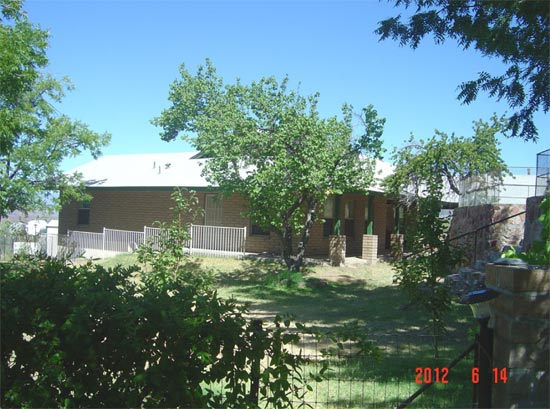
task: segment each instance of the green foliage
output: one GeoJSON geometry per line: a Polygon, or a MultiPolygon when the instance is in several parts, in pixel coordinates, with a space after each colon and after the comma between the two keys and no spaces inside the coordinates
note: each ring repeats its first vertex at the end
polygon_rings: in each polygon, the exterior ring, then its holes
{"type": "Polygon", "coordinates": [[[461,84],[458,98],[464,103],[468,104],[475,100],[480,91],[488,92],[491,97],[506,101],[511,108],[517,110],[510,119],[507,128],[512,136],[518,136],[526,140],[537,140],[538,132],[533,120],[533,114],[541,109],[547,114],[550,104],[550,46],[548,32],[550,32],[550,3],[546,1],[487,1],[469,0],[465,1],[443,0],[394,0],[397,5],[416,6],[416,11],[405,24],[399,16],[381,21],[376,32],[383,39],[390,38],[415,49],[426,35],[433,34],[436,43],[443,43],[447,37],[457,41],[458,45],[466,49],[472,47],[487,57],[499,59],[508,67],[503,74],[494,75],[481,70],[478,78],[461,84]]]}
{"type": "Polygon", "coordinates": [[[81,266],[66,265],[62,260],[20,256],[8,264],[0,264],[1,313],[3,320],[1,339],[1,406],[79,407],[257,407],[259,402],[276,408],[287,407],[305,396],[309,375],[302,370],[307,360],[303,355],[289,353],[289,345],[299,341],[299,335],[290,332],[291,322],[289,318],[276,317],[273,330],[247,319],[248,308],[233,299],[226,300],[219,297],[208,274],[191,271],[183,246],[189,238],[188,226],[183,223],[197,207],[197,196],[177,190],[171,195],[175,203],[173,223],[161,225],[161,237],[138,250],[138,259],[148,267],[144,272],[137,266],[107,268],[89,263],[81,266]],[[257,393],[251,394],[251,383],[257,383],[257,393]]]}
{"type": "Polygon", "coordinates": [[[497,180],[501,179],[506,167],[499,155],[495,134],[502,129],[504,124],[502,119],[493,118],[492,125],[480,121],[475,123],[474,131],[475,135],[471,138],[449,136],[439,131],[428,141],[415,141],[412,136],[405,147],[394,152],[396,167],[395,172],[384,181],[388,191],[403,198],[408,206],[406,240],[411,255],[395,262],[395,281],[408,295],[412,302],[418,303],[429,316],[434,340],[443,328],[445,315],[451,305],[447,289],[440,282],[460,260],[460,252],[453,248],[447,240],[448,221],[439,216],[444,195],[450,191],[460,194],[461,180],[470,177],[488,174],[497,180]]]}
{"type": "Polygon", "coordinates": [[[440,131],[435,130],[435,136],[426,141],[421,139],[416,141],[412,135],[405,146],[395,150],[393,158],[396,166],[394,174],[387,178],[384,182],[388,190],[397,194],[409,194],[412,201],[428,192],[442,196],[445,191],[449,190],[456,194],[463,194],[460,182],[468,178],[479,176],[489,176],[489,183],[495,183],[501,181],[504,174],[508,172],[507,167],[501,157],[496,135],[506,127],[506,119],[493,116],[490,124],[481,120],[474,122],[473,131],[474,137],[458,137],[453,134],[449,135],[440,131]]]}
{"type": "Polygon", "coordinates": [[[540,240],[535,240],[528,252],[517,252],[515,248],[513,247],[502,253],[501,257],[508,258],[519,258],[533,265],[537,265],[550,266],[550,189],[540,203],[541,214],[538,219],[540,222],[542,227],[540,240]]]}
{"type": "MultiPolygon", "coordinates": [[[[175,206],[170,209],[173,213],[173,217],[170,223],[155,222],[155,226],[160,228],[160,234],[152,238],[149,243],[137,249],[138,261],[151,267],[150,272],[144,278],[149,284],[154,285],[159,282],[163,284],[168,280],[173,280],[179,273],[190,274],[182,270],[188,257],[188,253],[185,253],[184,248],[190,240],[189,226],[194,220],[202,214],[202,210],[199,206],[198,198],[192,190],[188,192],[183,189],[176,188],[171,196],[175,206]]],[[[206,279],[206,277],[196,279],[206,279]]]]}
{"type": "Polygon", "coordinates": [[[451,306],[450,295],[447,288],[441,284],[442,279],[449,274],[450,270],[459,260],[459,254],[453,250],[446,239],[446,221],[439,217],[441,206],[440,198],[437,191],[425,197],[418,197],[414,209],[410,210],[416,214],[405,234],[411,255],[393,262],[394,270],[394,282],[406,293],[410,300],[421,307],[422,311],[428,315],[430,323],[430,332],[434,337],[434,347],[437,354],[438,349],[437,340],[443,329],[446,316],[451,306]]]}
{"type": "Polygon", "coordinates": [[[55,407],[64,406],[109,407],[256,407],[249,399],[248,384],[252,378],[250,368],[253,362],[269,358],[260,380],[260,399],[276,407],[288,407],[291,399],[298,399],[304,392],[305,377],[300,370],[305,358],[288,353],[285,346],[296,341],[296,337],[286,332],[290,321],[277,318],[275,330],[254,327],[244,316],[246,309],[235,301],[220,299],[214,290],[184,274],[177,274],[173,279],[154,285],[138,280],[138,267],[106,269],[98,265],[68,266],[59,260],[34,258],[0,265],[1,279],[2,346],[1,401],[3,407],[22,406],[55,407]]]}
{"type": "Polygon", "coordinates": [[[379,119],[372,105],[365,108],[360,116],[365,128],[361,135],[353,136],[352,118],[353,108],[347,104],[343,106],[343,118],[320,118],[317,107],[319,95],[302,96],[288,87],[288,77],[279,82],[274,77],[264,78],[245,86],[238,80],[233,84],[225,84],[208,59],[205,66],[200,66],[194,76],[182,65],[180,69],[181,78],[171,85],[169,96],[172,105],[152,121],[156,125],[162,127],[162,140],[174,140],[180,133],[208,158],[204,167],[204,173],[208,181],[218,186],[225,194],[238,193],[248,199],[247,215],[263,228],[276,233],[281,239],[284,260],[292,270],[300,268],[316,212],[328,196],[351,190],[355,191],[367,189],[373,178],[374,158],[379,156],[384,119],[379,119]],[[297,256],[292,258],[292,236],[300,233],[301,239],[297,256]]]}
{"type": "Polygon", "coordinates": [[[8,220],[4,220],[0,222],[0,236],[9,236],[15,239],[24,240],[27,236],[25,224],[21,222],[11,222],[8,220]]]}
{"type": "Polygon", "coordinates": [[[1,0],[0,35],[0,160],[0,218],[15,210],[27,211],[49,207],[51,201],[56,202],[71,199],[80,199],[84,197],[84,188],[78,175],[67,176],[59,168],[63,158],[76,156],[84,151],[90,151],[94,157],[100,154],[100,148],[109,142],[110,135],[94,133],[84,124],[59,114],[55,104],[61,102],[65,91],[72,87],[67,79],[59,81],[42,71],[49,65],[46,53],[48,45],[48,32],[30,23],[22,9],[21,0],[1,0]],[[62,189],[61,198],[49,197],[53,192],[62,189]]]}
{"type": "Polygon", "coordinates": [[[303,273],[299,271],[294,271],[286,269],[274,272],[269,274],[266,278],[266,286],[274,288],[295,289],[299,287],[304,283],[303,273]]]}

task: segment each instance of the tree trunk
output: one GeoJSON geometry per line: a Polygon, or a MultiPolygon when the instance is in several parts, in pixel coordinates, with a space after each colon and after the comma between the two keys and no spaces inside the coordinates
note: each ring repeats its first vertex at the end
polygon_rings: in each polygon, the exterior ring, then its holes
{"type": "Polygon", "coordinates": [[[282,257],[288,269],[291,269],[292,263],[292,230],[287,221],[283,227],[283,233],[281,237],[282,243],[282,257]]]}
{"type": "Polygon", "coordinates": [[[300,271],[302,267],[306,249],[310,236],[311,230],[313,226],[315,219],[315,210],[316,202],[313,200],[309,200],[307,204],[307,211],[305,224],[303,234],[300,242],[298,246],[298,252],[296,258],[294,262],[290,268],[291,271],[300,271]]]}
{"type": "Polygon", "coordinates": [[[300,208],[304,200],[304,196],[302,194],[282,216],[282,220],[283,228],[281,239],[282,243],[282,257],[288,269],[291,269],[292,265],[292,240],[293,232],[291,224],[292,217],[295,211],[300,208]]]}

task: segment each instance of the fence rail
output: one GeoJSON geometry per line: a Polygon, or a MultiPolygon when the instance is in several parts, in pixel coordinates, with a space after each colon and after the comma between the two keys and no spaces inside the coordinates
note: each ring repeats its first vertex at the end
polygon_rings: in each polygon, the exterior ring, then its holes
{"type": "Polygon", "coordinates": [[[245,252],[246,236],[246,227],[241,228],[198,225],[191,225],[191,238],[189,246],[189,253],[199,255],[207,255],[217,257],[225,257],[235,255],[244,256],[245,252]]]}
{"type": "MultiPolygon", "coordinates": [[[[145,226],[144,229],[144,242],[155,250],[161,250],[161,244],[162,240],[167,238],[167,233],[160,228],[151,227],[145,226]]],[[[183,245],[188,247],[185,244],[183,245]]]]}
{"type": "Polygon", "coordinates": [[[96,258],[104,258],[103,247],[104,237],[103,233],[99,233],[76,231],[69,231],[67,233],[67,246],[72,248],[75,257],[96,258]]]}
{"type": "MultiPolygon", "coordinates": [[[[143,231],[132,231],[104,228],[102,233],[77,231],[68,231],[67,236],[49,234],[28,238],[24,241],[16,241],[6,236],[0,237],[0,258],[5,259],[9,258],[18,251],[33,252],[41,252],[53,257],[62,254],[72,259],[80,257],[89,258],[105,258],[124,253],[132,253],[140,246],[147,244],[152,246],[156,250],[161,250],[162,239],[167,237],[167,232],[159,228],[145,226],[143,231]]],[[[245,255],[246,237],[246,228],[196,225],[190,225],[190,240],[182,244],[185,251],[194,255],[204,255],[216,257],[235,257],[240,258],[245,255]]]]}
{"type": "MultiPolygon", "coordinates": [[[[184,243],[184,247],[187,252],[194,255],[204,255],[216,257],[236,257],[240,258],[245,255],[246,237],[246,228],[216,226],[194,225],[190,225],[190,240],[184,243]]],[[[153,246],[153,248],[158,250],[164,233],[161,228],[145,227],[144,230],[145,238],[145,242],[153,246]]]]}
{"type": "Polygon", "coordinates": [[[113,254],[130,253],[134,251],[145,242],[145,233],[137,231],[129,231],[104,228],[103,231],[103,248],[104,252],[113,254]]]}

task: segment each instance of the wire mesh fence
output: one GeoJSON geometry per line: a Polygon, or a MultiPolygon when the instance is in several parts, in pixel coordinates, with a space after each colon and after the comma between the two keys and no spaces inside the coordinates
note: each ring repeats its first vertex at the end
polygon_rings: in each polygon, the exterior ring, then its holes
{"type": "Polygon", "coordinates": [[[370,354],[358,354],[352,343],[347,343],[339,353],[328,355],[324,352],[326,345],[319,344],[304,333],[299,344],[293,346],[293,353],[301,352],[306,356],[309,363],[304,369],[309,375],[318,375],[323,361],[328,360],[329,371],[325,372],[323,381],[311,383],[311,391],[307,392],[303,400],[295,403],[318,408],[368,408],[396,407],[427,382],[434,384],[407,407],[416,408],[470,407],[472,403],[472,383],[470,378],[474,355],[468,353],[467,357],[450,370],[446,369],[451,361],[462,352],[466,344],[444,337],[438,337],[438,355],[434,354],[434,338],[429,336],[380,335],[372,339],[375,350],[370,354]]]}
{"type": "Polygon", "coordinates": [[[13,255],[13,245],[15,241],[15,240],[12,236],[4,234],[0,235],[0,261],[9,260],[13,255]]]}
{"type": "Polygon", "coordinates": [[[537,153],[537,161],[536,184],[536,196],[543,196],[548,188],[550,179],[550,149],[537,153]]]}
{"type": "MultiPolygon", "coordinates": [[[[373,339],[375,350],[366,354],[359,353],[353,343],[334,340],[332,349],[326,341],[320,341],[307,334],[300,334],[300,342],[288,348],[292,354],[301,354],[305,359],[305,363],[298,369],[299,373],[292,374],[285,379],[269,379],[269,382],[282,382],[287,381],[303,391],[301,399],[292,394],[291,404],[293,408],[409,408],[463,408],[472,407],[474,396],[474,386],[472,382],[473,354],[465,341],[461,343],[448,337],[439,337],[439,355],[434,358],[433,337],[419,336],[380,335],[373,339]],[[406,401],[423,387],[425,389],[411,402],[406,401]],[[447,366],[458,357],[459,361],[451,370],[447,366]],[[343,348],[334,348],[339,343],[343,344],[343,348]]],[[[270,408],[268,401],[271,395],[261,395],[259,384],[266,382],[266,373],[273,374],[270,358],[263,358],[260,363],[255,379],[254,363],[249,362],[247,369],[252,374],[251,381],[245,386],[249,391],[250,403],[261,408],[270,408]]],[[[225,384],[220,383],[216,385],[208,384],[215,393],[229,392],[225,384]]]]}
{"type": "MultiPolygon", "coordinates": [[[[438,337],[439,349],[438,355],[434,357],[433,338],[428,336],[379,335],[373,339],[374,349],[368,353],[358,353],[356,346],[350,342],[333,341],[333,349],[324,341],[320,341],[309,334],[300,334],[300,343],[290,346],[290,352],[304,356],[306,363],[299,368],[300,373],[288,377],[289,382],[293,382],[304,391],[303,397],[299,399],[293,395],[291,407],[332,408],[460,408],[472,407],[474,396],[474,385],[472,381],[472,370],[474,363],[473,345],[446,337],[438,337]],[[406,401],[420,390],[420,394],[411,401],[406,401]],[[301,384],[300,379],[307,380],[306,384],[301,384]],[[338,343],[342,344],[340,348],[335,347],[338,343]]],[[[268,397],[259,395],[253,386],[265,381],[265,373],[269,371],[271,361],[265,357],[261,362],[256,381],[253,375],[249,386],[252,403],[263,409],[271,406],[267,403],[268,397]]],[[[251,362],[249,370],[254,373],[254,363],[251,362]]],[[[219,391],[224,390],[224,385],[219,385],[219,391]]],[[[282,381],[273,379],[274,383],[282,381]]]]}
{"type": "Polygon", "coordinates": [[[30,235],[22,235],[0,234],[0,261],[10,260],[15,254],[22,253],[42,253],[46,254],[46,251],[53,246],[53,239],[50,234],[42,233],[44,234],[30,235]]]}

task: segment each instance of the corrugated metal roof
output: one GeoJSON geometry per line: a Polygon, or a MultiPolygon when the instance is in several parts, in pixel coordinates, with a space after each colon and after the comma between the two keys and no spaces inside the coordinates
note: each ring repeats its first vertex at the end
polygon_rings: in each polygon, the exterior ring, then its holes
{"type": "MultiPolygon", "coordinates": [[[[77,172],[82,174],[87,186],[104,188],[129,187],[172,187],[176,186],[194,188],[198,188],[211,186],[201,174],[205,160],[196,152],[182,152],[178,153],[144,154],[114,155],[107,155],[66,172],[70,174],[77,172]]],[[[369,190],[381,192],[380,181],[385,177],[393,172],[393,166],[377,159],[375,175],[376,184],[369,190]]]]}

